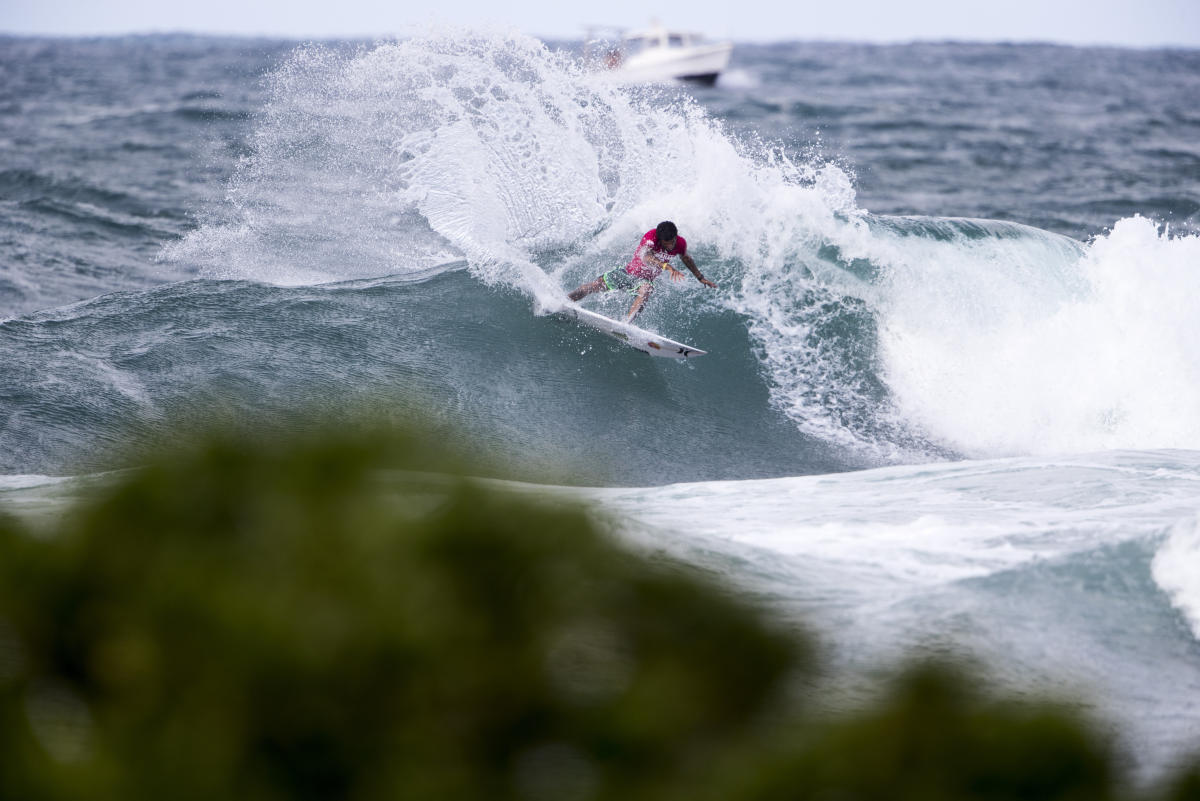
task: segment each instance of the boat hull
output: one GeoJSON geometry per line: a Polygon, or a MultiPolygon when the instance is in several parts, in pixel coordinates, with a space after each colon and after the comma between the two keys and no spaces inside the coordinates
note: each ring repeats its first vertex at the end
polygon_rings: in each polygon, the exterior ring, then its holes
{"type": "Polygon", "coordinates": [[[709,85],[713,85],[722,71],[728,66],[732,50],[732,43],[722,43],[678,49],[648,51],[632,56],[611,74],[622,82],[665,82],[679,80],[709,85]]]}

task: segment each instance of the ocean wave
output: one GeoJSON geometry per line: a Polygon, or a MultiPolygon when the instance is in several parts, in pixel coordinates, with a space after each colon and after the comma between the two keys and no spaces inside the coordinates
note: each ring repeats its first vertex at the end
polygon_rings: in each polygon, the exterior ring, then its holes
{"type": "MultiPolygon", "coordinates": [[[[476,281],[526,295],[531,315],[558,307],[565,291],[628,259],[634,242],[660,219],[675,219],[719,291],[662,292],[643,321],[678,338],[690,320],[732,313],[742,319],[753,358],[776,413],[785,414],[802,434],[826,442],[855,462],[893,463],[961,455],[980,457],[1114,448],[1199,447],[1200,430],[1188,410],[1200,402],[1195,339],[1185,334],[1195,316],[1195,237],[1167,235],[1145,218],[1125,218],[1091,244],[1006,221],[876,215],[860,207],[851,175],[834,163],[793,158],[768,144],[732,134],[682,93],[611,86],[535,40],[513,34],[441,34],[349,52],[309,46],[298,49],[269,79],[269,102],[255,124],[252,155],[238,166],[226,199],[203,225],[164,249],[163,257],[212,277],[297,286],[410,274],[426,276],[463,261],[476,281]]],[[[608,313],[620,314],[610,299],[592,300],[608,313]]]]}
{"type": "Polygon", "coordinates": [[[135,197],[125,192],[95,185],[76,178],[62,178],[57,175],[32,169],[15,168],[0,170],[0,190],[8,201],[24,203],[53,199],[91,203],[98,206],[110,206],[120,209],[135,209],[139,203],[135,197]]]}
{"type": "Polygon", "coordinates": [[[415,280],[410,275],[290,288],[240,281],[197,280],[113,295],[0,323],[0,393],[11,399],[0,432],[0,472],[54,472],[88,457],[96,445],[168,426],[181,407],[251,417],[286,428],[298,414],[312,410],[351,422],[355,414],[373,411],[403,419],[426,413],[466,433],[470,450],[511,456],[513,476],[551,474],[569,482],[641,484],[716,477],[761,476],[842,470],[855,464],[799,430],[773,407],[740,318],[729,312],[709,313],[679,325],[679,335],[726,346],[710,356],[710,370],[650,358],[600,334],[559,318],[534,316],[524,294],[485,286],[459,266],[415,280]]]}

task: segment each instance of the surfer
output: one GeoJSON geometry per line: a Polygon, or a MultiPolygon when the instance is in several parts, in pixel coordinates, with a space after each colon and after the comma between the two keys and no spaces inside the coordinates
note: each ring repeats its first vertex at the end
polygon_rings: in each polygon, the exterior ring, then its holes
{"type": "Polygon", "coordinates": [[[674,281],[685,279],[684,273],[671,266],[670,259],[676,255],[696,278],[707,287],[716,288],[716,284],[703,276],[687,251],[686,239],[678,234],[676,225],[670,221],[663,221],[654,229],[647,232],[642,238],[631,261],[625,266],[608,271],[592,282],[583,285],[569,294],[570,300],[577,301],[593,293],[621,289],[633,294],[635,298],[625,321],[630,322],[642,311],[653,290],[653,282],[665,269],[674,281]]]}

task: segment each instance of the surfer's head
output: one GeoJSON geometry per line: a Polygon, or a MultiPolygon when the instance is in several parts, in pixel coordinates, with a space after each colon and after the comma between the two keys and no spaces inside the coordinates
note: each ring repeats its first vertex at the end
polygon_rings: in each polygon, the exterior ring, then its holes
{"type": "Polygon", "coordinates": [[[670,247],[674,245],[677,235],[677,227],[672,221],[661,221],[656,228],[656,240],[658,244],[670,247]]]}

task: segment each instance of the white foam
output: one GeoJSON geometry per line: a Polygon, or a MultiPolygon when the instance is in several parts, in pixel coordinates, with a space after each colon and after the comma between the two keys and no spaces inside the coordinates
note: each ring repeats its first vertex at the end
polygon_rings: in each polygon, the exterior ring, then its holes
{"type": "Polygon", "coordinates": [[[1154,561],[1155,578],[1200,634],[1200,536],[1197,532],[1196,498],[1200,452],[1192,451],[1107,452],[1053,459],[1035,457],[881,468],[852,473],[762,480],[710,482],[624,489],[561,489],[567,495],[587,498],[607,515],[615,532],[635,542],[719,567],[737,564],[730,578],[756,592],[774,592],[839,619],[846,611],[867,640],[891,635],[878,629],[895,616],[872,620],[865,610],[903,605],[962,587],[965,582],[1020,572],[1040,564],[1090,564],[1088,556],[1133,544],[1158,542],[1165,530],[1173,530],[1154,561]]]}
{"type": "Polygon", "coordinates": [[[1153,577],[1162,590],[1170,597],[1173,605],[1185,616],[1196,638],[1200,640],[1200,524],[1200,517],[1178,522],[1173,527],[1156,554],[1152,564],[1153,577]]]}
{"type": "Polygon", "coordinates": [[[983,261],[965,245],[920,263],[910,258],[891,277],[881,315],[881,345],[886,377],[903,414],[955,448],[973,455],[1043,454],[1116,448],[1198,448],[1200,437],[1200,339],[1194,335],[1200,311],[1200,237],[1171,237],[1140,216],[1120,221],[1076,260],[1037,252],[1024,243],[1025,253],[993,248],[983,261]]]}
{"type": "Polygon", "coordinates": [[[0,475],[0,491],[6,491],[23,490],[57,485],[69,480],[68,478],[33,474],[15,474],[13,475],[0,475]]]}

